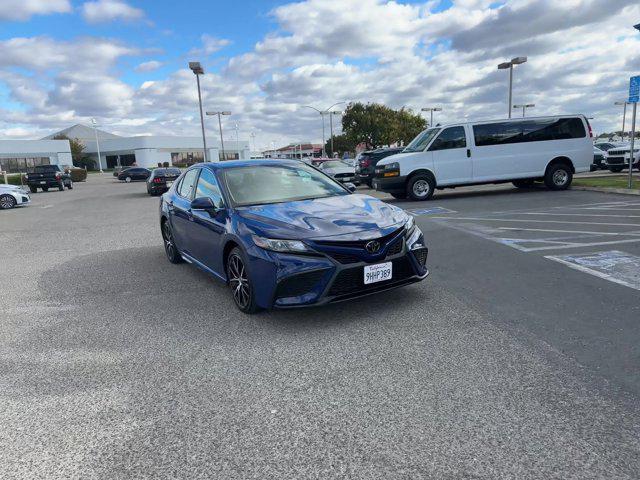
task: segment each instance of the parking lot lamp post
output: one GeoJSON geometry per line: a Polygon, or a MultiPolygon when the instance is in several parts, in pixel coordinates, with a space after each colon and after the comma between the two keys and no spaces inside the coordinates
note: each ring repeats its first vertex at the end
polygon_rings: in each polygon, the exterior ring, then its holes
{"type": "Polygon", "coordinates": [[[428,112],[430,112],[430,119],[429,126],[430,128],[433,127],[433,113],[434,111],[438,112],[442,111],[442,108],[440,107],[425,107],[421,109],[421,111],[428,112]]]}
{"type": "Polygon", "coordinates": [[[238,159],[240,159],[239,139],[239,129],[237,121],[235,124],[236,140],[236,150],[238,155],[238,159]]]}
{"type": "Polygon", "coordinates": [[[207,111],[206,114],[208,116],[212,115],[216,115],[218,116],[219,126],[219,130],[221,143],[222,155],[222,160],[226,160],[226,158],[223,137],[223,133],[221,123],[221,115],[231,115],[231,111],[207,111]]]}
{"type": "Polygon", "coordinates": [[[620,101],[613,103],[617,106],[623,106],[623,116],[622,123],[621,140],[624,141],[625,130],[626,110],[628,102],[626,101],[620,101]]]}
{"type": "Polygon", "coordinates": [[[95,118],[92,118],[91,121],[94,131],[96,142],[97,151],[98,157],[98,166],[100,173],[104,173],[103,170],[101,162],[101,157],[99,143],[97,131],[97,123],[95,118]]]}
{"type": "Polygon", "coordinates": [[[333,127],[333,123],[332,121],[333,115],[339,115],[343,112],[339,111],[329,111],[328,114],[329,114],[330,122],[330,139],[331,157],[333,157],[334,151],[333,127]]]}
{"type": "Polygon", "coordinates": [[[326,154],[325,143],[326,143],[325,136],[325,126],[324,117],[326,114],[330,114],[330,110],[334,107],[338,105],[347,103],[343,101],[341,102],[337,102],[332,105],[324,110],[320,110],[315,107],[308,105],[304,105],[303,108],[310,108],[314,110],[320,114],[322,119],[322,156],[326,158],[326,154]]]}
{"type": "Polygon", "coordinates": [[[512,105],[513,73],[513,69],[514,65],[518,65],[527,62],[527,57],[515,57],[508,62],[504,62],[498,65],[498,70],[505,69],[509,69],[509,81],[508,104],[508,118],[511,118],[512,105]]]}
{"type": "Polygon", "coordinates": [[[525,113],[527,108],[531,108],[535,107],[535,104],[523,104],[519,105],[515,105],[514,104],[513,109],[518,109],[522,108],[522,115],[523,119],[525,117],[525,113]]]}
{"type": "Polygon", "coordinates": [[[203,139],[204,154],[204,158],[205,162],[208,162],[208,155],[206,141],[204,122],[201,93],[200,85],[199,76],[204,74],[203,68],[199,62],[189,62],[189,67],[196,76],[199,106],[199,110],[201,122],[202,135],[203,139]]]}

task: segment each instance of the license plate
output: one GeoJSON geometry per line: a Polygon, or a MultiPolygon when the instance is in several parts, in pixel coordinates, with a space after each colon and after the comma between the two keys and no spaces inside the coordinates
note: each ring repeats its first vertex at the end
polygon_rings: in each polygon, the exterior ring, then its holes
{"type": "Polygon", "coordinates": [[[364,267],[364,284],[370,284],[392,279],[392,262],[386,262],[381,264],[369,265],[364,267]]]}
{"type": "Polygon", "coordinates": [[[341,180],[344,182],[350,182],[354,179],[351,177],[345,177],[341,180]]]}
{"type": "Polygon", "coordinates": [[[173,181],[167,181],[166,184],[167,187],[171,187],[171,186],[173,183],[173,181]]]}
{"type": "Polygon", "coordinates": [[[40,184],[46,184],[46,181],[40,181],[40,184]]]}

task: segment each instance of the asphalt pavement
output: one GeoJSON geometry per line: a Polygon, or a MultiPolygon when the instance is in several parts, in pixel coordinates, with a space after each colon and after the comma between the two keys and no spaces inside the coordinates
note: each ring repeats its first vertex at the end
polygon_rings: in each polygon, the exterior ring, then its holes
{"type": "Polygon", "coordinates": [[[0,245],[3,282],[0,310],[0,478],[408,478],[562,478],[638,478],[640,474],[640,408],[638,294],[633,277],[638,250],[640,203],[623,196],[588,192],[519,191],[506,187],[454,190],[425,203],[393,202],[414,213],[429,242],[431,275],[426,281],[376,297],[317,308],[244,315],[236,310],[227,288],[188,264],[172,265],[165,258],[158,226],[158,199],[146,195],[144,183],[122,184],[107,176],[94,175],[71,191],[38,193],[29,207],[0,212],[0,245]]]}

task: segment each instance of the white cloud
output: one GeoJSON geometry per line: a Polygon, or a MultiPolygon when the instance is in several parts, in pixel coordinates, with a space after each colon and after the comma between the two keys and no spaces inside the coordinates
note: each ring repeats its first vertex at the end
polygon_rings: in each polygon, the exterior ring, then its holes
{"type": "Polygon", "coordinates": [[[209,56],[227,46],[231,44],[231,41],[227,39],[221,39],[204,33],[201,37],[202,46],[199,48],[194,48],[189,52],[189,56],[209,56]]]}
{"type": "Polygon", "coordinates": [[[152,61],[143,62],[138,65],[135,69],[137,72],[148,72],[156,70],[162,66],[163,64],[162,62],[154,60],[150,60],[152,61]]]}
{"type": "Polygon", "coordinates": [[[44,15],[56,13],[67,13],[71,12],[72,8],[69,0],[2,0],[0,3],[0,21],[4,20],[13,21],[23,21],[28,20],[35,15],[44,15]]]}
{"type": "Polygon", "coordinates": [[[133,21],[143,19],[145,15],[143,10],[133,7],[121,0],[98,0],[84,3],[82,7],[82,12],[84,19],[90,23],[99,23],[108,22],[116,20],[133,21]]]}

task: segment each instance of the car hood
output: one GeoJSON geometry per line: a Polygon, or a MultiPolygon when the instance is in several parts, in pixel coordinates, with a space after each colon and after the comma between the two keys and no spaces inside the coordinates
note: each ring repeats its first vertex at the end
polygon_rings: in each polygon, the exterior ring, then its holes
{"type": "Polygon", "coordinates": [[[384,236],[403,225],[409,217],[403,210],[368,195],[352,194],[311,200],[244,207],[240,207],[236,210],[248,228],[258,235],[273,238],[319,239],[332,237],[334,239],[347,241],[384,236]]]}
{"type": "Polygon", "coordinates": [[[323,170],[326,173],[332,175],[346,173],[350,173],[354,174],[355,172],[355,168],[346,166],[347,167],[342,167],[330,168],[323,170]]]}
{"type": "Polygon", "coordinates": [[[0,184],[0,190],[6,191],[10,191],[23,192],[25,191],[23,187],[19,186],[2,184],[1,186],[0,184]]]}
{"type": "Polygon", "coordinates": [[[391,163],[396,162],[400,162],[404,159],[408,159],[412,157],[421,157],[424,159],[424,151],[419,151],[417,152],[409,152],[405,153],[401,152],[388,156],[382,159],[378,162],[376,166],[382,166],[391,163]]]}

